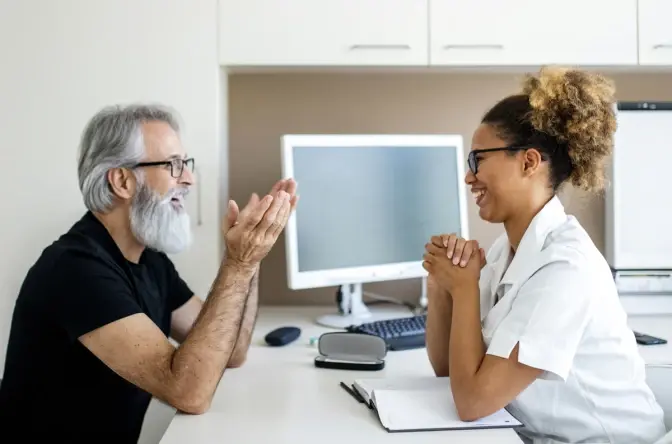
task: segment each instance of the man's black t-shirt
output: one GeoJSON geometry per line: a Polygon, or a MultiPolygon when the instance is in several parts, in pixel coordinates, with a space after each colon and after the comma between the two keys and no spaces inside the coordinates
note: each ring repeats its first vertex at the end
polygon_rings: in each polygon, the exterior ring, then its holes
{"type": "Polygon", "coordinates": [[[91,213],[87,213],[62,237],[45,249],[36,263],[29,271],[18,296],[13,314],[4,375],[0,389],[0,429],[3,436],[11,436],[15,430],[24,442],[34,442],[33,438],[48,437],[49,442],[86,443],[103,442],[128,443],[137,441],[151,395],[118,376],[77,340],[81,335],[127,316],[144,312],[168,336],[170,331],[171,313],[194,295],[178,274],[169,258],[164,254],[146,249],[137,264],[127,261],[103,225],[91,213]]]}

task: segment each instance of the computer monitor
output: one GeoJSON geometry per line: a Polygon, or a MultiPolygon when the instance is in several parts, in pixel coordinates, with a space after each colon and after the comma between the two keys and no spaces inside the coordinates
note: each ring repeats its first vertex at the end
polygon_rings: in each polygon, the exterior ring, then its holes
{"type": "Polygon", "coordinates": [[[463,143],[460,135],[284,135],[282,139],[282,173],[284,178],[294,178],[298,185],[300,201],[285,230],[288,287],[292,289],[300,289],[339,286],[340,296],[339,314],[318,318],[319,324],[340,328],[363,323],[371,318],[371,312],[362,301],[362,283],[422,277],[421,304],[426,304],[424,285],[427,273],[422,266],[423,248],[433,235],[455,232],[468,239],[463,143]]]}

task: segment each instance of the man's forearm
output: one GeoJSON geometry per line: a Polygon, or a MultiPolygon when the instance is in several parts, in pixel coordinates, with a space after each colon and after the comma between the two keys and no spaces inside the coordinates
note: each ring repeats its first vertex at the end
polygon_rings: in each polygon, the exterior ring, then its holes
{"type": "Polygon", "coordinates": [[[259,266],[256,271],[249,287],[249,293],[246,302],[241,326],[234,350],[228,364],[229,367],[237,367],[243,364],[247,356],[257,317],[258,309],[259,266]]]}
{"type": "Polygon", "coordinates": [[[205,408],[210,401],[234,350],[242,322],[245,303],[249,293],[250,283],[255,273],[255,268],[240,268],[223,263],[200,313],[186,339],[173,355],[171,366],[172,376],[180,391],[190,398],[193,403],[205,408]]]}
{"type": "Polygon", "coordinates": [[[449,376],[449,356],[450,334],[452,319],[452,298],[446,291],[436,287],[428,287],[428,306],[426,332],[426,345],[429,359],[436,376],[449,376]]]}

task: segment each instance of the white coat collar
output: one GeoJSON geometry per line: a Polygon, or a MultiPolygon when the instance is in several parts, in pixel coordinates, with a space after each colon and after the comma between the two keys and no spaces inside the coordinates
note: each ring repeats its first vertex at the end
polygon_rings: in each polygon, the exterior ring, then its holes
{"type": "Polygon", "coordinates": [[[504,271],[510,250],[510,243],[506,242],[506,246],[499,258],[495,268],[495,277],[494,281],[498,284],[513,284],[521,279],[525,279],[536,271],[529,268],[539,266],[536,260],[529,261],[541,251],[550,232],[565,222],[567,217],[564,207],[558,197],[554,196],[539,212],[532,220],[521,240],[511,263],[501,280],[498,280],[504,271]]]}

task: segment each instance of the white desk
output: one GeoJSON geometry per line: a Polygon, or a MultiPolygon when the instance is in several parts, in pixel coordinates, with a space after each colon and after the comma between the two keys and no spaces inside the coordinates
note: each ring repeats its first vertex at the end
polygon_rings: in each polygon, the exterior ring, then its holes
{"type": "MultiPolygon", "coordinates": [[[[520,440],[514,431],[506,429],[494,430],[401,433],[388,433],[383,429],[374,413],[356,401],[339,386],[340,381],[348,382],[361,377],[408,376],[433,375],[425,349],[388,353],[385,370],[377,372],[357,372],[314,368],[313,360],[318,348],[309,345],[310,337],[316,337],[329,330],[314,324],[313,320],[319,315],[328,313],[331,307],[263,307],[260,312],[254,339],[245,365],[241,369],[227,370],[221,382],[209,413],[197,416],[176,414],[160,444],[195,443],[235,443],[348,444],[358,442],[421,443],[425,444],[453,442],[465,443],[520,444],[520,440]],[[291,345],[278,348],[267,347],[263,341],[264,335],[275,328],[292,324],[302,329],[302,336],[291,345]]],[[[646,333],[663,336],[672,342],[672,317],[638,316],[630,319],[631,327],[646,333]]],[[[642,354],[649,363],[672,363],[672,345],[641,347],[642,354]]]]}
{"type": "Polygon", "coordinates": [[[332,307],[262,307],[247,362],[242,368],[226,371],[209,411],[199,416],[176,414],[160,444],[208,443],[339,444],[367,442],[442,444],[446,442],[520,444],[520,440],[515,432],[509,429],[468,431],[450,431],[407,433],[389,433],[383,429],[374,413],[356,400],[338,385],[342,381],[349,382],[357,378],[395,376],[412,376],[433,375],[425,349],[391,352],[387,355],[385,369],[375,372],[362,372],[314,368],[313,360],[317,354],[317,347],[309,345],[311,336],[317,336],[330,330],[313,324],[317,316],[331,312],[332,307]],[[263,341],[264,335],[276,327],[294,325],[302,329],[302,336],[291,345],[277,348],[267,347],[263,341]]]}

